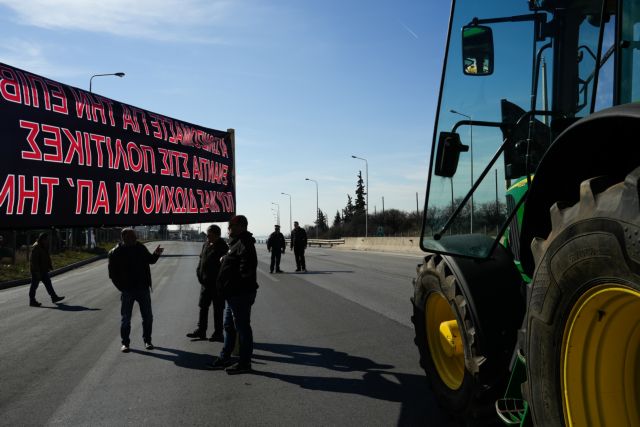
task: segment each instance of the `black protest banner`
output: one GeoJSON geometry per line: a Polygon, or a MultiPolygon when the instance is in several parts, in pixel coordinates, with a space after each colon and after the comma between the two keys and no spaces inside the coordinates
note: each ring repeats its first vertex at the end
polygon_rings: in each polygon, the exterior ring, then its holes
{"type": "Polygon", "coordinates": [[[106,226],[140,224],[173,224],[226,221],[235,213],[234,133],[205,128],[137,108],[0,63],[0,228],[23,228],[57,226],[106,226]]]}

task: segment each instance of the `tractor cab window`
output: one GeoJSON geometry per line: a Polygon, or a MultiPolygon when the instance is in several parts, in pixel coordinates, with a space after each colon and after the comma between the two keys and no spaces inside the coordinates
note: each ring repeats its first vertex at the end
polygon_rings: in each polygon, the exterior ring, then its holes
{"type": "Polygon", "coordinates": [[[621,51],[621,62],[620,103],[640,102],[640,3],[636,1],[625,1],[623,4],[623,14],[621,38],[624,42],[621,51]]]}

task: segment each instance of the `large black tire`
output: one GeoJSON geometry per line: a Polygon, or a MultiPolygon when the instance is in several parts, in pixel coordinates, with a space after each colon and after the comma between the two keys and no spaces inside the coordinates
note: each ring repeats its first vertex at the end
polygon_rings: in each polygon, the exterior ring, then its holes
{"type": "Polygon", "coordinates": [[[640,391],[638,387],[640,376],[640,204],[638,195],[640,174],[639,167],[626,177],[625,181],[611,186],[605,178],[595,178],[581,183],[579,202],[569,208],[557,203],[550,209],[552,230],[546,239],[534,239],[532,246],[536,267],[531,287],[526,322],[526,340],[527,382],[523,384],[523,394],[529,403],[534,424],[538,426],[556,426],[567,425],[640,426],[640,391]]]}
{"type": "Polygon", "coordinates": [[[459,422],[466,425],[492,425],[498,422],[494,407],[495,399],[503,395],[508,377],[509,362],[524,314],[524,303],[519,286],[520,277],[509,254],[501,246],[493,259],[483,262],[430,254],[419,267],[412,300],[414,313],[412,320],[416,331],[415,342],[420,354],[420,364],[424,370],[437,401],[459,422]],[[441,352],[437,329],[439,322],[455,320],[459,329],[464,354],[450,360],[441,352]]]}

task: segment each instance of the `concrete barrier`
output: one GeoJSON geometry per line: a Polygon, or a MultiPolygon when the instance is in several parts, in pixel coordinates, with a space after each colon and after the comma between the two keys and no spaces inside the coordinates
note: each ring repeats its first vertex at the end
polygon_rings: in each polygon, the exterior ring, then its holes
{"type": "Polygon", "coordinates": [[[335,249],[342,250],[378,251],[383,252],[410,253],[419,255],[425,253],[419,248],[420,237],[346,237],[344,245],[335,246],[335,249]]]}

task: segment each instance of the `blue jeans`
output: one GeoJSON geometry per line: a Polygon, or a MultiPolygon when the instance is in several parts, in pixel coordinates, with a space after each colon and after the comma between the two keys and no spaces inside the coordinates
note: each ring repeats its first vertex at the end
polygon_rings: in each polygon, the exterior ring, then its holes
{"type": "Polygon", "coordinates": [[[122,344],[129,346],[130,340],[131,320],[134,302],[138,302],[142,319],[143,335],[143,341],[146,343],[151,343],[151,339],[153,318],[151,305],[150,292],[148,288],[127,291],[123,291],[121,295],[121,334],[122,344]]]}
{"type": "Polygon", "coordinates": [[[252,329],[250,324],[251,306],[255,303],[256,291],[250,294],[238,296],[227,297],[224,315],[224,343],[219,358],[226,359],[230,358],[232,352],[235,345],[236,335],[236,330],[239,340],[240,364],[245,365],[250,365],[253,348],[253,340],[252,329]]]}
{"type": "Polygon", "coordinates": [[[42,281],[44,285],[46,290],[52,299],[57,296],[52,286],[51,281],[47,272],[39,274],[32,274],[32,279],[29,294],[30,302],[35,300],[36,291],[39,285],[39,282],[42,281]]]}

